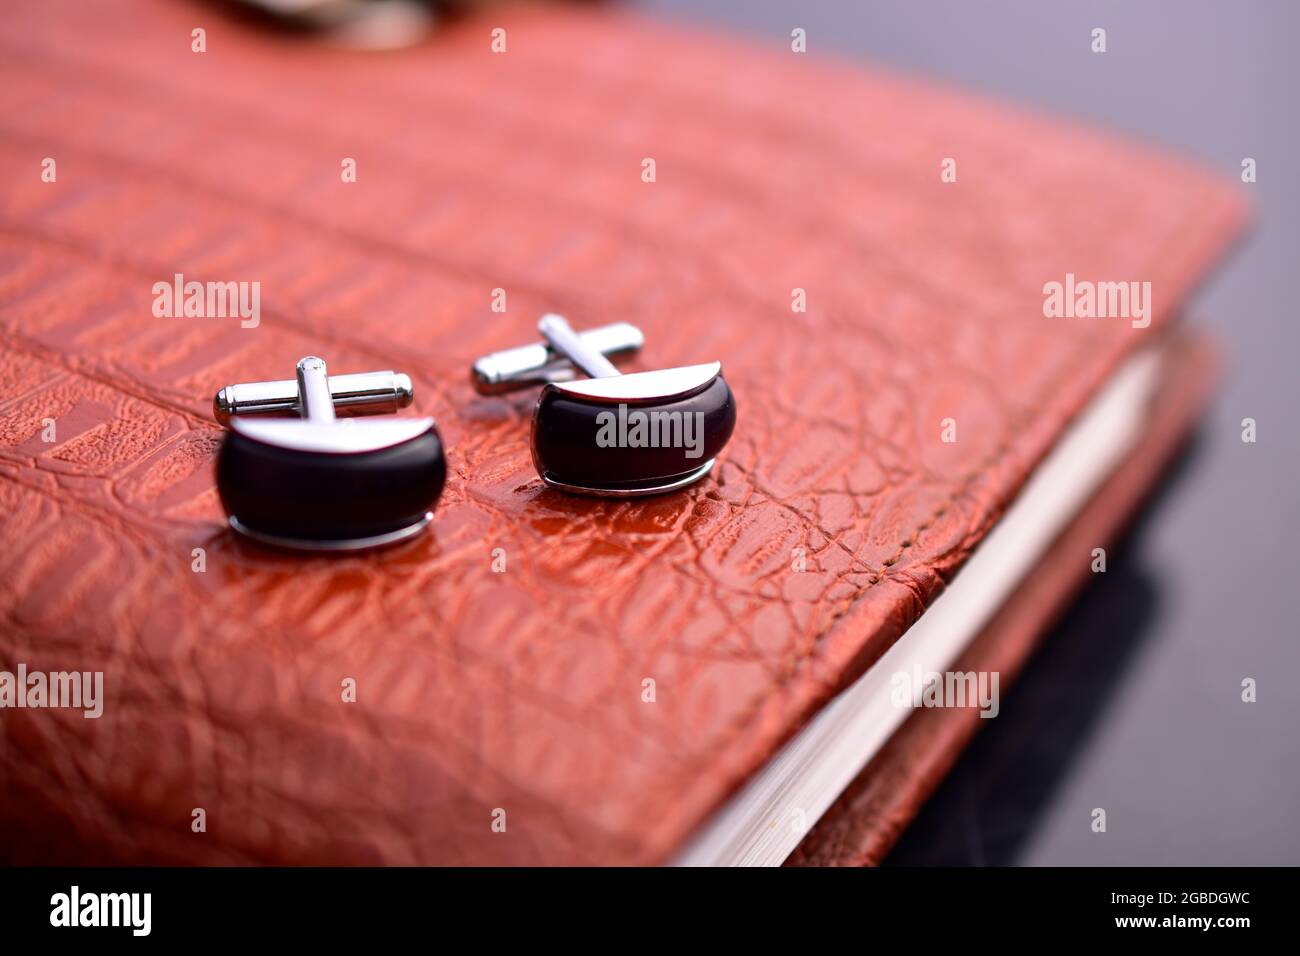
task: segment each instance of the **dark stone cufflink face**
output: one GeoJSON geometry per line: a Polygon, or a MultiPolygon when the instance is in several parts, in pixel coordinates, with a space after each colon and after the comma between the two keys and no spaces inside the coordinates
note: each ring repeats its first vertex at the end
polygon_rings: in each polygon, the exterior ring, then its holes
{"type": "Polygon", "coordinates": [[[234,530],[263,542],[296,549],[346,551],[376,547],[410,538],[427,527],[445,482],[446,468],[442,442],[432,419],[336,420],[335,409],[353,414],[394,410],[409,404],[413,395],[409,378],[390,372],[328,377],[322,360],[310,357],[299,362],[297,380],[229,386],[216,394],[214,416],[231,426],[217,459],[218,490],[234,530]],[[253,419],[241,416],[267,412],[295,412],[299,418],[253,419]]]}
{"type": "Polygon", "coordinates": [[[720,363],[716,363],[545,386],[535,410],[533,426],[533,459],[539,473],[550,486],[566,491],[603,496],[645,495],[676,490],[707,475],[735,426],[735,401],[722,375],[720,363]]]}
{"type": "Polygon", "coordinates": [[[623,323],[575,334],[562,317],[548,314],[538,324],[549,347],[534,357],[533,369],[517,361],[500,361],[502,356],[519,356],[521,349],[486,357],[474,366],[474,381],[481,392],[501,392],[513,375],[527,384],[538,380],[538,365],[550,369],[533,416],[532,457],[540,477],[551,487],[571,493],[610,497],[632,497],[667,492],[682,488],[706,476],[731,435],[736,421],[735,399],[723,376],[720,362],[623,375],[604,357],[640,347],[640,331],[623,323]],[[555,366],[561,358],[594,377],[570,381],[555,366]],[[498,373],[496,381],[484,382],[486,371],[498,373]]]}

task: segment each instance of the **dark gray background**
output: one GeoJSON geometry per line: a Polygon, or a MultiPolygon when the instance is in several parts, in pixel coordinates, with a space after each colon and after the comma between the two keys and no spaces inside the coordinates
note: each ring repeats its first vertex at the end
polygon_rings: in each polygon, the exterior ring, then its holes
{"type": "Polygon", "coordinates": [[[1228,348],[1229,375],[1200,435],[1128,538],[1056,631],[890,859],[895,863],[1194,865],[1300,864],[1300,644],[1296,619],[1300,438],[1293,413],[1297,405],[1295,291],[1300,224],[1296,46],[1300,41],[1300,2],[1080,2],[937,0],[857,2],[850,0],[641,0],[637,6],[785,46],[796,25],[808,31],[809,55],[869,60],[1106,126],[1169,146],[1237,178],[1243,156],[1257,159],[1259,182],[1247,188],[1258,215],[1253,232],[1199,297],[1197,316],[1215,329],[1228,348]],[[1258,443],[1242,444],[1239,424],[1245,416],[1258,420],[1258,443]],[[1108,53],[1090,52],[1090,32],[1099,25],[1108,31],[1108,53]],[[1089,826],[1094,806],[1107,809],[1108,832],[1094,835],[1089,826]],[[1258,680],[1258,703],[1240,702],[1241,679],[1258,680]]]}

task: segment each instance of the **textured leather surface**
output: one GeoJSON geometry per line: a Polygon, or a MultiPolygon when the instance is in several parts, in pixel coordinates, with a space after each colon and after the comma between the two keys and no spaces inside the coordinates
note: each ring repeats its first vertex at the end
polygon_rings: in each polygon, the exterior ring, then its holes
{"type": "MultiPolygon", "coordinates": [[[[1165,379],[1152,404],[1150,425],[1131,453],[1037,563],[1034,570],[952,666],[954,671],[998,672],[1003,694],[1010,688],[1041,637],[1091,577],[1092,549],[1111,545],[1178,449],[1209,399],[1218,371],[1217,353],[1210,341],[1186,334],[1170,344],[1166,360],[1165,379]]],[[[906,722],[809,833],[785,864],[791,866],[861,866],[879,864],[948,772],[972,736],[986,723],[975,708],[917,710],[906,722]]]]}
{"type": "Polygon", "coordinates": [[[0,668],[105,670],[107,704],[99,721],[58,709],[0,713],[0,854],[17,861],[388,863],[645,863],[662,861],[838,687],[857,676],[924,611],[1004,508],[1056,435],[1128,349],[1158,333],[1238,225],[1238,199],[1215,178],[1144,148],[942,90],[789,52],[783,38],[767,49],[601,10],[490,12],[407,52],[379,57],[333,52],[253,30],[199,4],[49,1],[8,10],[0,30],[0,537],[0,668]],[[417,412],[435,415],[449,450],[449,478],[431,535],[398,550],[343,559],[285,557],[238,542],[223,528],[211,468],[221,433],[209,416],[212,391],[234,381],[281,378],[303,354],[322,354],[336,372],[396,367],[414,376],[417,412]],[[715,475],[687,492],[629,504],[569,498],[543,488],[528,462],[529,396],[477,398],[465,380],[472,357],[527,340],[542,310],[565,311],[577,328],[622,318],[646,329],[641,369],[722,359],[741,414],[715,475]],[[1097,280],[1152,281],[1156,319],[1145,331],[1120,320],[1044,319],[1042,284],[1070,272],[1097,280]],[[151,285],[179,272],[188,279],[262,282],[262,321],[153,318],[151,285]],[[489,30],[507,28],[508,54],[491,53],[489,30]],[[206,27],[208,53],[190,52],[193,27],[206,27]],[[357,159],[358,182],[340,182],[342,158],[357,159]],[[957,420],[958,442],[941,443],[941,419],[957,420]],[[957,159],[958,182],[939,181],[944,157],[957,159]],[[808,312],[791,313],[793,288],[807,290],[808,312]],[[57,183],[40,181],[45,156],[57,159],[57,183]],[[506,314],[489,310],[495,287],[508,293],[506,314]],[[207,833],[190,830],[195,807],[207,811],[207,833]],[[641,181],[643,158],[655,158],[657,182],[641,181]],[[357,702],[341,701],[343,679],[356,679],[357,702]],[[57,442],[42,442],[44,420],[56,420],[57,442]]]}

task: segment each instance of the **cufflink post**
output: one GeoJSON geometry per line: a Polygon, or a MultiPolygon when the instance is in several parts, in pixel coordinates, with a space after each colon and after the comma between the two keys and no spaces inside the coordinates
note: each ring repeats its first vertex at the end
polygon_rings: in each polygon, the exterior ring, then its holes
{"type": "MultiPolygon", "coordinates": [[[[492,353],[477,360],[471,368],[471,380],[477,393],[487,395],[501,394],[528,387],[571,380],[577,377],[574,364],[547,342],[542,342],[492,353]]],[[[594,328],[581,333],[574,333],[588,350],[594,351],[606,359],[631,355],[640,350],[644,343],[644,335],[638,327],[624,321],[594,328]]]]}
{"type": "MultiPolygon", "coordinates": [[[[325,376],[334,413],[344,415],[390,413],[409,406],[413,399],[413,385],[408,375],[389,371],[325,376]]],[[[231,385],[220,389],[214,397],[213,408],[214,418],[223,425],[229,424],[232,415],[301,413],[299,379],[282,380],[231,385]]]]}
{"type": "Polygon", "coordinates": [[[538,329],[553,350],[562,355],[591,378],[607,378],[621,375],[620,370],[610,362],[600,350],[589,345],[581,334],[575,332],[564,318],[556,314],[546,314],[538,321],[538,329]]]}
{"type": "Polygon", "coordinates": [[[316,423],[327,424],[335,421],[334,401],[329,385],[324,360],[314,356],[307,356],[298,362],[296,368],[296,379],[302,418],[316,423]]]}

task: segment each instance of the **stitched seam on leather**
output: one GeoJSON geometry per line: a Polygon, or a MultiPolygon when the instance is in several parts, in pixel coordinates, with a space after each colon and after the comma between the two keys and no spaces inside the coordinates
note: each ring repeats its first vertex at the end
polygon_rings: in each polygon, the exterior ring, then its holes
{"type": "MultiPolygon", "coordinates": [[[[696,757],[696,761],[711,759],[728,746],[742,731],[743,727],[763,705],[772,690],[784,684],[798,666],[809,659],[820,642],[843,617],[852,611],[862,597],[888,575],[888,570],[916,545],[918,537],[935,524],[956,501],[995,466],[1001,466],[1006,458],[1024,439],[1024,425],[1035,420],[1034,412],[1020,417],[1008,429],[1002,440],[960,479],[957,486],[943,499],[933,513],[910,534],[891,557],[882,563],[882,571],[869,576],[867,585],[861,587],[838,609],[833,611],[823,626],[791,652],[777,669],[778,676],[762,691],[756,692],[751,703],[737,714],[709,748],[696,757]]],[[[1062,374],[1069,376],[1078,369],[1096,363],[1096,352],[1080,339],[1072,361],[1067,363],[1068,370],[1062,374]]],[[[1184,222],[1184,229],[1172,231],[1168,244],[1172,247],[1194,230],[1188,228],[1200,212],[1200,204],[1189,204],[1190,212],[1184,222]]],[[[1027,406],[1038,410],[1060,376],[1046,378],[1042,389],[1027,406]]],[[[1217,222],[1205,229],[1202,245],[1212,243],[1222,224],[1217,222]]],[[[1149,260],[1153,265],[1169,258],[1168,249],[1163,247],[1149,260]]],[[[1079,399],[1078,406],[1066,415],[1064,421],[1070,421],[1095,390],[1079,399]]],[[[1224,201],[1218,201],[1222,217],[1230,216],[1231,210],[1224,201]]],[[[993,522],[1005,509],[1000,507],[985,517],[993,522]]],[[[1103,375],[1112,362],[1100,364],[1097,375],[1103,375]]],[[[917,615],[899,633],[900,638],[921,615],[917,615]]],[[[1212,197],[1217,195],[1208,185],[1201,194],[1212,197]]],[[[1148,267],[1141,273],[1160,275],[1160,270],[1148,267]]],[[[1010,491],[1012,498],[1018,491],[1021,483],[1010,491]]],[[[1166,313],[1162,326],[1169,320],[1166,313]]],[[[999,501],[1007,500],[1005,496],[999,496],[999,501]]]]}
{"type": "MultiPolygon", "coordinates": [[[[1011,450],[1013,443],[1005,438],[959,481],[957,486],[947,494],[933,513],[919,524],[904,540],[893,554],[882,562],[880,571],[873,571],[868,574],[868,584],[858,588],[852,597],[845,599],[841,608],[832,612],[825,624],[804,643],[808,646],[797,650],[782,664],[780,671],[788,672],[812,654],[818,644],[842,617],[851,611],[861,597],[889,574],[888,570],[918,543],[917,539],[937,521],[983,474],[985,469],[1001,462],[1002,458],[1011,450]]],[[[754,705],[738,718],[737,723],[747,720],[763,703],[763,695],[757,695],[754,705]]]]}
{"type": "MultiPolygon", "coordinates": [[[[875,827],[868,825],[878,800],[871,796],[873,787],[864,783],[869,764],[809,833],[809,842],[800,845],[798,861],[801,865],[872,865],[870,846],[881,846],[881,837],[887,837],[883,852],[888,852],[916,813],[907,810],[897,826],[890,824],[888,816],[875,827]]],[[[1178,448],[1181,439],[1166,437],[1174,433],[1182,435],[1196,423],[1196,413],[1181,415],[1182,426],[1171,429],[1167,421],[1155,423],[1152,430],[1166,446],[1152,453],[1146,450],[1139,453],[1143,459],[1136,467],[1148,473],[1147,478],[1158,475],[1178,448]]],[[[945,772],[929,772],[923,779],[915,775],[927,765],[914,763],[906,769],[903,785],[915,789],[918,780],[927,800],[941,782],[945,772]]],[[[943,743],[944,752],[952,752],[954,761],[979,728],[972,728],[968,732],[956,734],[959,744],[943,743]]],[[[1091,526],[1107,523],[1095,515],[1096,501],[1090,503],[1082,517],[1091,526]]],[[[1181,354],[1174,359],[1183,366],[1174,376],[1180,377],[1192,374],[1192,368],[1181,354]]],[[[1023,669],[1027,657],[1018,653],[1016,668],[1023,669]]],[[[1120,465],[1120,472],[1132,471],[1133,466],[1127,462],[1120,465]]],[[[966,670],[974,661],[959,662],[957,669],[966,670]]],[[[1079,588],[1071,584],[1064,590],[1073,595],[1079,588]]],[[[1135,505],[1131,502],[1120,509],[1130,513],[1135,505]]],[[[975,647],[972,643],[962,654],[967,658],[975,647]]],[[[881,772],[890,772],[890,761],[886,760],[881,772]]],[[[1110,522],[1109,537],[1114,535],[1116,522],[1110,522]]],[[[909,722],[933,715],[915,714],[909,722]]],[[[1026,654],[1032,654],[1035,644],[1031,643],[1026,654]]],[[[1185,397],[1174,401],[1179,405],[1186,401],[1185,397]]],[[[1020,602],[1019,596],[1013,596],[1013,602],[1020,602]]]]}

